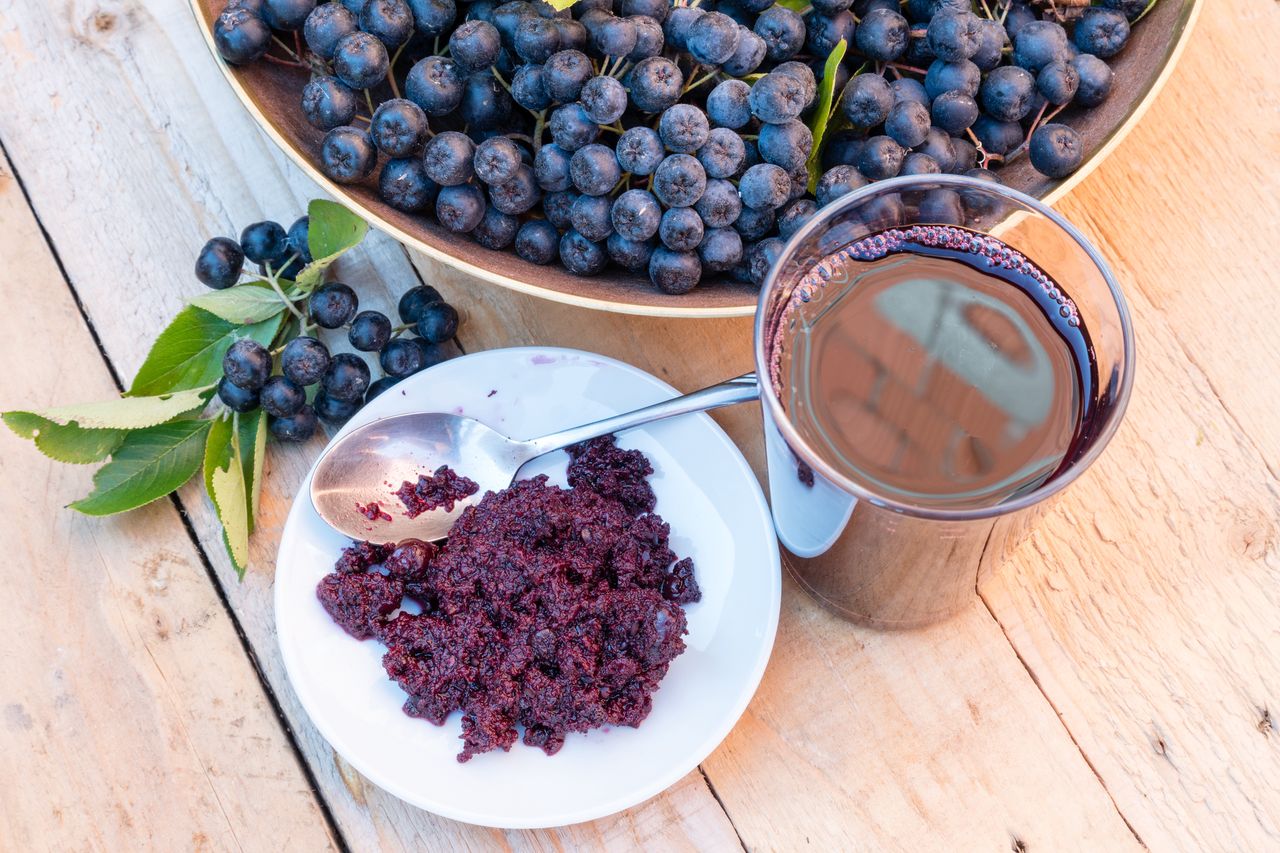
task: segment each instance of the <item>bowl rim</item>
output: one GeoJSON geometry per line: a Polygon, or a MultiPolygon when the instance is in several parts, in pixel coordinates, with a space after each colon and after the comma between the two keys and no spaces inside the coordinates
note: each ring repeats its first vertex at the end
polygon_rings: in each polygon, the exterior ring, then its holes
{"type": "MultiPolygon", "coordinates": [[[[755,295],[741,305],[684,308],[581,296],[515,279],[466,261],[400,228],[349,196],[339,185],[329,179],[280,133],[274,121],[265,114],[217,50],[210,23],[205,18],[202,0],[188,0],[188,5],[212,57],[239,100],[258,126],[284,154],[335,201],[351,209],[368,222],[406,246],[463,273],[514,291],[577,307],[629,315],[675,318],[724,318],[753,316],[758,301],[755,295]]],[[[1174,36],[1165,53],[1161,69],[1138,98],[1128,116],[1107,135],[1100,146],[1075,172],[1051,185],[1045,195],[1036,198],[1042,204],[1050,207],[1077,186],[1108,157],[1142,118],[1172,75],[1198,20],[1204,0],[1182,0],[1183,7],[1174,27],[1174,36]]]]}

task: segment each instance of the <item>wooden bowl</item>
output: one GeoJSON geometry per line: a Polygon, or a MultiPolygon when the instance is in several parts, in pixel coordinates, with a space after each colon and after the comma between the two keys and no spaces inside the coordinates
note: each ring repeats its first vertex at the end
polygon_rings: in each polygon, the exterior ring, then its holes
{"type": "MultiPolygon", "coordinates": [[[[575,277],[557,265],[539,266],[523,261],[511,252],[484,249],[467,237],[449,232],[428,218],[399,212],[379,199],[374,178],[358,185],[339,185],[326,178],[311,161],[324,134],[306,123],[298,103],[308,75],[304,70],[263,62],[244,67],[230,67],[218,56],[212,37],[212,24],[226,0],[189,0],[206,42],[238,97],[265,131],[317,184],[379,228],[419,251],[488,282],[568,304],[623,313],[676,317],[718,317],[751,315],[755,311],[757,288],[723,279],[705,281],[690,293],[678,296],[664,294],[652,286],[647,277],[612,269],[597,277],[575,277]]],[[[1080,168],[1065,180],[1052,180],[1036,172],[1025,157],[999,172],[1005,183],[1049,203],[1064,195],[1108,155],[1145,112],[1169,76],[1189,36],[1203,0],[1160,0],[1135,28],[1125,49],[1111,64],[1116,76],[1113,92],[1104,104],[1092,110],[1068,110],[1063,116],[1084,138],[1087,156],[1080,168]]]]}

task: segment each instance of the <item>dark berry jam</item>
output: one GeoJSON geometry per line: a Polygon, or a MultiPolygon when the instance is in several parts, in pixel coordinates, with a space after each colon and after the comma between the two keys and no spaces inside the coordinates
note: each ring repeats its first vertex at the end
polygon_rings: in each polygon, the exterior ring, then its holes
{"type": "Polygon", "coordinates": [[[357,511],[370,521],[391,521],[392,517],[381,507],[380,503],[376,501],[372,501],[365,505],[356,504],[357,511]]]}
{"type": "Polygon", "coordinates": [[[416,484],[405,480],[395,493],[405,506],[405,515],[410,518],[414,518],[422,513],[440,508],[451,512],[456,502],[472,495],[478,491],[478,485],[475,481],[459,475],[447,466],[442,466],[429,476],[420,475],[416,484]]]}
{"type": "Polygon", "coordinates": [[[651,710],[652,696],[671,663],[685,648],[686,618],[682,605],[701,599],[690,558],[679,560],[669,546],[670,527],[652,511],[656,500],[646,479],[653,468],[641,452],[618,449],[610,436],[573,447],[568,490],[548,484],[546,476],[520,481],[462,511],[442,548],[410,539],[393,546],[352,545],[318,586],[317,595],[338,624],[357,638],[375,637],[386,646],[383,668],[406,691],[405,713],[441,725],[454,710],[462,712],[462,762],[489,750],[508,750],[518,738],[553,755],[569,735],[608,725],[638,726],[651,710]],[[421,605],[421,614],[399,610],[406,597],[421,605]]]}
{"type": "Polygon", "coordinates": [[[656,504],[655,495],[647,479],[653,472],[652,466],[644,454],[636,450],[624,450],[617,447],[613,436],[609,435],[590,440],[567,448],[571,461],[567,471],[568,483],[575,488],[585,488],[604,496],[618,500],[633,514],[651,512],[656,504]]]}

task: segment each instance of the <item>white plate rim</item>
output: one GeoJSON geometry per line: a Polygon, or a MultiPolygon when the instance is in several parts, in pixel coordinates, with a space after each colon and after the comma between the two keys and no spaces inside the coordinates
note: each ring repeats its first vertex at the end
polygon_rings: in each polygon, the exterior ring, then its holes
{"type": "MultiPolygon", "coordinates": [[[[572,825],[602,818],[638,805],[665,791],[701,764],[731,732],[741,718],[761,682],[775,642],[781,607],[781,559],[776,536],[770,536],[768,588],[759,591],[768,596],[768,619],[750,671],[729,711],[689,755],[689,760],[674,763],[666,773],[656,774],[645,784],[612,800],[538,819],[497,819],[491,813],[461,808],[429,798],[382,778],[376,768],[353,757],[348,743],[311,709],[318,704],[295,675],[301,669],[289,646],[280,639],[278,628],[281,609],[286,606],[280,586],[273,575],[273,613],[277,643],[289,683],[309,720],[338,755],[372,783],[405,802],[440,816],[478,826],[508,829],[540,829],[572,825]]],[[[673,397],[681,393],[662,379],[634,365],[597,353],[563,347],[525,346],[478,351],[458,358],[465,359],[501,356],[565,356],[592,360],[625,370],[655,384],[673,397]]],[[[735,442],[707,413],[684,416],[699,419],[710,429],[710,436],[727,448],[737,472],[750,483],[750,492],[771,530],[773,517],[758,479],[735,442]]],[[[275,573],[281,572],[283,557],[307,511],[314,512],[309,503],[310,482],[323,450],[312,464],[298,488],[283,528],[276,557],[275,573]]],[[[331,438],[330,442],[373,418],[362,420],[360,411],[331,438]]],[[[434,370],[430,368],[403,381],[408,382],[422,381],[434,370]]]]}

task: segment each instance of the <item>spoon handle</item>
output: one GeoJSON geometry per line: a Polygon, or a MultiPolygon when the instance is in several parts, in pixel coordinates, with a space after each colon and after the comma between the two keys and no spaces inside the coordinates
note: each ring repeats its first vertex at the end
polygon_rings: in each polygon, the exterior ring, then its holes
{"type": "Polygon", "coordinates": [[[758,399],[760,392],[756,374],[750,373],[731,380],[636,410],[558,432],[524,442],[532,451],[531,456],[537,456],[594,438],[632,428],[673,416],[697,412],[758,399]]]}

